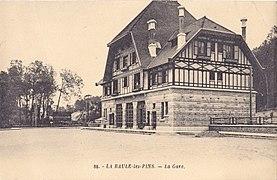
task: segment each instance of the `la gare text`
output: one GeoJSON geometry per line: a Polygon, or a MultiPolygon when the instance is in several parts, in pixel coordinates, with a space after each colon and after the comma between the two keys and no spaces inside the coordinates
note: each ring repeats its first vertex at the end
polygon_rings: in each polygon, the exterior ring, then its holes
{"type": "Polygon", "coordinates": [[[116,164],[108,164],[100,166],[101,165],[95,164],[94,163],[93,168],[96,169],[104,168],[107,169],[153,169],[157,168],[164,169],[185,169],[185,165],[181,164],[165,164],[161,165],[149,164],[118,164],[114,163],[116,164]]]}

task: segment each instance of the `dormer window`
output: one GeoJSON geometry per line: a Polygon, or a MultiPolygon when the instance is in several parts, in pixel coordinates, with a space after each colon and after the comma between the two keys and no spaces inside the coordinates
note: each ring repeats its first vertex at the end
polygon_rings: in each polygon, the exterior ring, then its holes
{"type": "Polygon", "coordinates": [[[178,46],[177,45],[177,38],[176,38],[172,40],[171,43],[172,47],[178,46]]]}

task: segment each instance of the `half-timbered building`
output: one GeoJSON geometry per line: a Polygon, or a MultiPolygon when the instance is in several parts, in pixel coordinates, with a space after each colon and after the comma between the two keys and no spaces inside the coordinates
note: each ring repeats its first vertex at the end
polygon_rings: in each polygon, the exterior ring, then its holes
{"type": "Polygon", "coordinates": [[[190,127],[204,127],[208,125],[210,117],[221,116],[248,116],[252,109],[255,113],[255,95],[252,91],[251,72],[252,65],[261,66],[245,42],[246,35],[245,26],[246,19],[242,19],[242,25],[243,35],[237,34],[204,16],[199,19],[194,18],[187,10],[176,1],[153,1],[124,28],[108,45],[109,50],[103,79],[96,84],[103,86],[102,105],[102,117],[107,119],[108,127],[120,128],[153,129],[167,127],[175,130],[190,127]],[[250,109],[250,100],[253,104],[250,109]]]}

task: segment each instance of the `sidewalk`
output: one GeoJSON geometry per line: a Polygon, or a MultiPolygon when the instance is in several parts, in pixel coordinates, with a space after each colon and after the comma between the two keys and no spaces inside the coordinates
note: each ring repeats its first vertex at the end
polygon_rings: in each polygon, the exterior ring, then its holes
{"type": "Polygon", "coordinates": [[[93,127],[83,127],[82,130],[88,130],[105,131],[110,132],[127,133],[140,134],[149,135],[153,134],[160,135],[174,135],[178,134],[187,135],[195,135],[202,132],[203,131],[182,131],[164,130],[154,130],[136,129],[129,129],[111,128],[93,127]]]}
{"type": "Polygon", "coordinates": [[[228,136],[234,136],[249,137],[253,137],[268,138],[277,138],[277,134],[267,133],[258,133],[242,132],[233,132],[223,131],[219,131],[219,134],[222,134],[228,136]]]}
{"type": "MultiPolygon", "coordinates": [[[[126,129],[112,128],[92,127],[83,127],[82,130],[86,130],[105,131],[109,132],[128,133],[138,134],[149,135],[153,135],[151,134],[160,135],[188,135],[198,137],[206,137],[206,135],[204,134],[211,134],[207,131],[205,131],[209,133],[206,133],[203,131],[172,131],[158,130],[154,130],[134,129],[126,129]]],[[[224,131],[220,131],[215,133],[218,134],[218,137],[229,136],[240,137],[263,138],[277,138],[277,134],[264,133],[260,133],[240,132],[232,132],[224,131]]],[[[216,135],[212,137],[216,137],[217,137],[216,135]]],[[[211,136],[208,135],[208,137],[211,137],[211,136]]]]}

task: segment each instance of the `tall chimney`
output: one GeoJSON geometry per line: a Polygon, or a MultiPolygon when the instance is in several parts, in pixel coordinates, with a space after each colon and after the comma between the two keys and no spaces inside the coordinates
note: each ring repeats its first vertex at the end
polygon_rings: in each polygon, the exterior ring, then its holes
{"type": "Polygon", "coordinates": [[[246,41],[246,23],[247,19],[245,17],[241,19],[242,24],[241,29],[242,27],[242,36],[245,41],[246,41]]]}
{"type": "Polygon", "coordinates": [[[186,41],[186,36],[184,28],[185,28],[185,24],[184,26],[185,20],[185,8],[184,6],[180,6],[178,7],[179,11],[179,34],[177,36],[177,40],[178,44],[177,45],[177,49],[181,48],[185,43],[186,41]]]}
{"type": "Polygon", "coordinates": [[[150,55],[153,58],[157,56],[156,48],[157,50],[157,45],[155,37],[156,31],[156,22],[157,24],[156,20],[152,19],[147,22],[148,26],[149,36],[149,42],[148,47],[150,55]]]}

